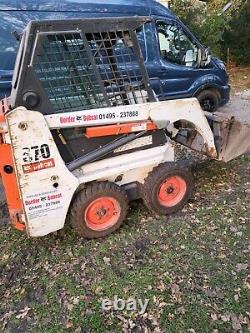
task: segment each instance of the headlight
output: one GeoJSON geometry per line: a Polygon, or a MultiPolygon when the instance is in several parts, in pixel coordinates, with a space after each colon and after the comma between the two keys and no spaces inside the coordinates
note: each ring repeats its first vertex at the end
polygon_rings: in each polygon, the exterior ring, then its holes
{"type": "Polygon", "coordinates": [[[224,62],[220,61],[221,62],[217,62],[218,69],[219,68],[223,70],[226,71],[226,67],[224,62]]]}

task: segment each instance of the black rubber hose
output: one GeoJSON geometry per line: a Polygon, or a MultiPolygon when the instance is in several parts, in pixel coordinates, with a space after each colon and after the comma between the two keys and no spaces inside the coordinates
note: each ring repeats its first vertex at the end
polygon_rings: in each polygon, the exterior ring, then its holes
{"type": "Polygon", "coordinates": [[[92,162],[110,153],[116,149],[138,138],[142,136],[147,132],[145,131],[136,134],[134,133],[125,136],[121,138],[115,140],[110,143],[87,154],[82,156],[79,158],[69,163],[67,166],[70,171],[73,171],[88,163],[92,162]]]}

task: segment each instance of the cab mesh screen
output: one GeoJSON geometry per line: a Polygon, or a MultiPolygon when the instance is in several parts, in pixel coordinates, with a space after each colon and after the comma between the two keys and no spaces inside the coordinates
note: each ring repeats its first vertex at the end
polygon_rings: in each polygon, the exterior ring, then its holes
{"type": "Polygon", "coordinates": [[[55,112],[65,112],[95,108],[142,103],[148,102],[148,97],[143,76],[140,71],[139,58],[140,54],[136,53],[131,35],[132,31],[119,31],[117,32],[89,33],[83,34],[79,32],[47,34],[39,36],[37,49],[33,64],[34,70],[47,94],[55,112]]]}

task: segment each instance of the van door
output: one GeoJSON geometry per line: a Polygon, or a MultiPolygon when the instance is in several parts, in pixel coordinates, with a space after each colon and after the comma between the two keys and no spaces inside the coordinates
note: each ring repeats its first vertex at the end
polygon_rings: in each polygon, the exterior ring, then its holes
{"type": "Polygon", "coordinates": [[[191,87],[195,80],[197,78],[201,75],[199,67],[200,60],[199,59],[199,47],[177,22],[173,20],[156,20],[155,24],[156,34],[156,44],[157,42],[156,50],[158,57],[158,65],[153,74],[159,78],[161,85],[156,85],[155,89],[157,94],[164,99],[179,98],[183,98],[192,96],[191,87]]]}

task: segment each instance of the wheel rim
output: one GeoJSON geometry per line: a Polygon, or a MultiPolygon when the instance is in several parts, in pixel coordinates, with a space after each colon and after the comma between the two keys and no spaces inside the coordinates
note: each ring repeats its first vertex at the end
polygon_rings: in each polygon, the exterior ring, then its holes
{"type": "Polygon", "coordinates": [[[200,101],[203,110],[211,112],[215,110],[215,104],[216,104],[214,100],[212,99],[214,98],[205,97],[207,98],[202,99],[201,102],[200,101]]]}
{"type": "Polygon", "coordinates": [[[181,202],[181,201],[185,195],[187,190],[187,186],[185,180],[179,176],[172,176],[168,178],[160,185],[160,186],[158,194],[158,199],[161,205],[165,206],[166,207],[172,207],[176,205],[181,202]]]}
{"type": "Polygon", "coordinates": [[[121,211],[120,205],[118,201],[111,197],[101,197],[91,202],[87,207],[85,211],[84,218],[87,226],[91,229],[95,231],[100,231],[105,230],[115,225],[119,219],[121,211]]]}

